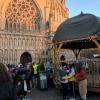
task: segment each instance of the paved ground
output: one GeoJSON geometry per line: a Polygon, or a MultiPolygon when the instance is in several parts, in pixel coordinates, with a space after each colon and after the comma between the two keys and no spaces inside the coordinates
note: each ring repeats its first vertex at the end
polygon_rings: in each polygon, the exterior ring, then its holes
{"type": "Polygon", "coordinates": [[[90,92],[89,92],[87,96],[87,100],[100,100],[100,93],[90,92]]]}
{"type": "Polygon", "coordinates": [[[44,90],[39,90],[33,89],[30,95],[31,99],[34,100],[62,100],[61,97],[62,96],[57,95],[56,91],[54,89],[44,90]]]}
{"type": "MultiPolygon", "coordinates": [[[[51,89],[43,91],[37,90],[35,89],[34,88],[28,96],[30,99],[25,99],[28,100],[62,100],[62,99],[61,95],[57,95],[56,91],[53,89],[51,89]]],[[[87,98],[88,96],[87,100],[100,100],[100,93],[95,93],[91,92],[91,94],[89,91],[87,98]]],[[[78,97],[78,96],[77,94],[77,99],[75,100],[79,100],[78,97]]]]}

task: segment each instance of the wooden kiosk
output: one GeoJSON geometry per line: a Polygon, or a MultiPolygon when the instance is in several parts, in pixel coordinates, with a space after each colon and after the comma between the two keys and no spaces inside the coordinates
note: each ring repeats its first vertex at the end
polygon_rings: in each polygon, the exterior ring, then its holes
{"type": "MultiPolygon", "coordinates": [[[[54,78],[54,82],[57,87],[59,83],[59,69],[60,63],[59,65],[60,60],[59,57],[59,53],[61,49],[69,49],[73,51],[75,55],[76,59],[76,60],[80,60],[79,57],[80,52],[84,49],[92,49],[90,48],[99,49],[100,51],[100,23],[99,18],[94,15],[90,14],[84,14],[82,13],[79,15],[69,19],[64,22],[59,26],[53,39],[54,58],[53,60],[54,60],[55,65],[54,78]]],[[[93,60],[89,59],[91,60],[87,61],[90,65],[89,67],[88,80],[92,82],[89,83],[88,81],[89,90],[94,91],[99,91],[100,93],[100,59],[96,60],[97,59],[93,60]],[[90,63],[94,62],[95,63],[94,66],[90,63]],[[97,85],[95,80],[99,81],[97,85]]]]}

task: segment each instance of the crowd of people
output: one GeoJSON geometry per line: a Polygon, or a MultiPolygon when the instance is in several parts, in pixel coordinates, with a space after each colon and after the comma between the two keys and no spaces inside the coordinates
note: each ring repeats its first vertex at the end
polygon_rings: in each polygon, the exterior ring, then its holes
{"type": "MultiPolygon", "coordinates": [[[[20,98],[25,98],[28,92],[29,93],[30,93],[32,88],[45,89],[49,88],[54,86],[53,81],[53,68],[51,66],[50,62],[48,62],[44,65],[43,63],[39,64],[35,63],[28,62],[30,63],[26,63],[25,65],[19,64],[16,66],[8,64],[7,66],[2,63],[0,63],[0,100],[18,100],[20,98]]],[[[72,63],[73,64],[68,64],[65,62],[61,62],[61,64],[59,70],[60,83],[61,83],[62,94],[63,100],[65,100],[70,99],[75,100],[75,83],[79,83],[76,85],[78,85],[80,96],[80,100],[86,100],[87,90],[87,82],[86,71],[82,63],[76,63],[78,64],[72,63]]]]}
{"type": "Polygon", "coordinates": [[[23,98],[25,98],[28,92],[29,93],[30,93],[32,88],[43,89],[47,89],[51,84],[50,85],[51,75],[48,74],[51,74],[51,70],[52,70],[49,65],[49,68],[48,65],[44,65],[42,62],[42,64],[32,63],[30,62],[23,65],[24,64],[18,64],[17,66],[8,64],[9,65],[5,65],[2,63],[0,63],[0,100],[17,100],[23,98]],[[45,86],[43,86],[44,84],[45,81],[45,86]],[[50,71],[50,73],[47,72],[50,71]],[[41,81],[41,86],[40,84],[41,81]],[[45,67],[46,66],[48,67],[45,67]]]}

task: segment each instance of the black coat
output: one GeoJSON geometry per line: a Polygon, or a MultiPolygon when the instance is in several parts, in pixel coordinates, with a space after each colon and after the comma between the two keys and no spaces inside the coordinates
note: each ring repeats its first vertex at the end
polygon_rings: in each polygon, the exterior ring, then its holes
{"type": "Polygon", "coordinates": [[[16,99],[16,94],[14,86],[11,82],[7,82],[5,83],[0,83],[0,100],[16,100],[15,97],[16,99]]]}

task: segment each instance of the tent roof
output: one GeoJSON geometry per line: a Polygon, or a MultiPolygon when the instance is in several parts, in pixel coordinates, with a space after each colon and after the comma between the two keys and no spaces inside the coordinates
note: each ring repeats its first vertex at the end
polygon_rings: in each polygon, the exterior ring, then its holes
{"type": "Polygon", "coordinates": [[[97,17],[97,19],[100,25],[100,17],[97,17]]]}
{"type": "Polygon", "coordinates": [[[80,14],[80,15],[70,18],[65,21],[59,26],[53,39],[54,44],[55,43],[65,41],[67,41],[81,39],[86,38],[94,34],[100,35],[100,18],[95,16],[96,15],[88,14],[80,14]]]}

